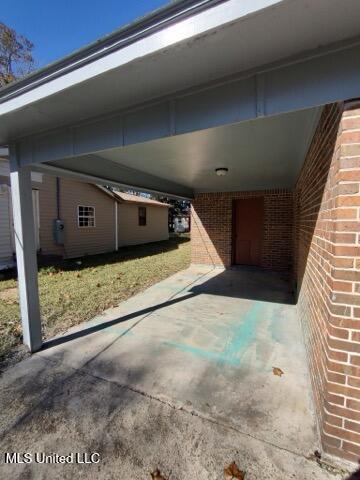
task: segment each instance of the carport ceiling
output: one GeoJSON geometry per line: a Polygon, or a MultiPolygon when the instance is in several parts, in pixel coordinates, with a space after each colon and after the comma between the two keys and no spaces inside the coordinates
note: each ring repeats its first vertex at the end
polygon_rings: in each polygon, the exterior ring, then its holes
{"type": "Polygon", "coordinates": [[[195,192],[233,191],[278,188],[292,188],[300,171],[320,113],[320,109],[314,108],[277,116],[199,131],[193,133],[165,138],[100,152],[95,155],[90,155],[51,162],[51,165],[95,176],[103,176],[105,170],[107,179],[119,180],[120,166],[139,171],[139,179],[144,172],[189,188],[195,192]],[[214,170],[219,167],[226,167],[230,170],[227,176],[217,177],[214,170]]]}

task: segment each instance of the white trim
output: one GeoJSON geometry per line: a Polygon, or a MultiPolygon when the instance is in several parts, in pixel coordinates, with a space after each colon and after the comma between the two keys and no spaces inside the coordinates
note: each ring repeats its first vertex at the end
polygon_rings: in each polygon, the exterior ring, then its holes
{"type": "Polygon", "coordinates": [[[163,195],[172,198],[180,200],[192,201],[195,196],[181,195],[171,193],[165,189],[163,190],[155,190],[150,188],[137,186],[108,179],[75,171],[53,166],[54,165],[40,164],[32,165],[32,170],[44,173],[72,178],[89,183],[99,184],[100,183],[107,185],[128,189],[140,192],[144,192],[163,195]]]}
{"type": "MultiPolygon", "coordinates": [[[[91,205],[83,205],[83,204],[77,206],[77,220],[78,228],[82,228],[80,229],[87,228],[95,228],[96,226],[96,211],[95,206],[91,205]],[[94,212],[94,217],[93,215],[94,221],[94,225],[80,226],[79,217],[79,209],[80,207],[85,208],[92,208],[94,212]]],[[[84,217],[83,214],[82,217],[84,217]]]]}
{"type": "Polygon", "coordinates": [[[115,251],[119,250],[118,249],[118,203],[115,199],[114,205],[115,203],[115,251]]]}
{"type": "Polygon", "coordinates": [[[42,183],[43,179],[43,174],[38,172],[31,172],[31,178],[32,182],[41,183],[42,183]]]}
{"type": "Polygon", "coordinates": [[[86,63],[75,60],[70,71],[60,67],[56,75],[62,74],[54,78],[49,72],[43,71],[42,80],[47,82],[39,85],[34,80],[34,85],[31,90],[22,92],[23,87],[19,83],[18,96],[11,98],[11,93],[9,93],[10,100],[6,100],[7,92],[3,92],[0,108],[0,115],[16,110],[71,87],[89,80],[99,73],[103,74],[141,58],[155,54],[163,50],[226,24],[246,17],[274,5],[280,4],[283,0],[234,0],[228,1],[214,6],[210,11],[207,9],[183,19],[173,24],[167,25],[131,43],[114,51],[104,54],[98,58],[92,53],[85,55],[86,63]]]}
{"type": "Polygon", "coordinates": [[[34,221],[35,237],[36,247],[37,251],[40,250],[40,209],[39,194],[39,190],[37,189],[32,189],[32,197],[33,205],[34,221]]]}
{"type": "Polygon", "coordinates": [[[98,184],[94,185],[102,191],[109,196],[113,198],[115,198],[113,193],[108,189],[101,185],[98,184]]]}

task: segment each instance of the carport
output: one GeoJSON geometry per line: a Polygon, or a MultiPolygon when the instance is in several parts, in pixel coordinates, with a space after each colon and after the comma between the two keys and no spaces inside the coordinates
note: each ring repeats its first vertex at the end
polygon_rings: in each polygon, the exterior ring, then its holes
{"type": "MultiPolygon", "coordinates": [[[[358,21],[360,6],[356,0],[346,2],[321,0],[316,1],[264,0],[186,1],[174,3],[23,79],[0,91],[0,144],[10,148],[11,174],[20,298],[24,341],[33,353],[41,348],[42,342],[31,195],[30,170],[71,176],[103,185],[119,185],[134,189],[194,200],[193,223],[194,227],[193,262],[227,267],[231,265],[230,237],[231,233],[230,192],[271,192],[290,199],[309,151],[316,148],[327,150],[332,140],[319,145],[313,141],[314,135],[331,122],[337,127],[342,116],[324,105],[360,98],[360,45],[358,21]],[[219,176],[214,171],[219,168],[228,168],[227,175],[219,176]],[[212,208],[217,216],[215,220],[208,216],[212,208]],[[220,229],[214,231],[213,220],[220,229]]],[[[323,378],[328,368],[321,360],[311,371],[323,441],[329,452],[354,460],[360,442],[353,436],[349,437],[344,421],[348,414],[324,406],[324,395],[330,404],[336,405],[327,381],[343,384],[343,379],[323,378]],[[326,430],[325,411],[342,420],[326,430]],[[345,440],[356,446],[346,449],[345,440]]],[[[318,350],[324,351],[324,357],[346,363],[350,361],[349,352],[358,352],[357,346],[331,344],[336,321],[328,327],[328,340],[319,339],[318,325],[327,322],[329,313],[319,306],[318,323],[309,328],[308,346],[313,353],[310,361],[315,365],[318,350]],[[347,352],[339,359],[331,355],[331,350],[347,352]]],[[[329,312],[349,319],[352,329],[358,329],[352,301],[339,295],[341,305],[350,303],[350,310],[329,312]]],[[[350,388],[337,393],[344,407],[348,396],[356,396],[350,388]]],[[[358,377],[357,370],[337,372],[342,376],[358,377]]],[[[337,255],[354,259],[357,254],[356,250],[337,255]]],[[[312,323],[305,308],[301,314],[304,322],[312,323]]],[[[294,210],[303,211],[300,193],[294,210]]],[[[303,193],[312,180],[311,174],[304,182],[303,193]]],[[[271,197],[276,218],[277,198],[271,197]]],[[[349,143],[357,145],[357,140],[347,138],[349,143]]],[[[344,238],[331,243],[342,245],[344,238]]],[[[326,291],[332,302],[338,301],[326,291]]],[[[286,267],[292,271],[294,261],[286,267]]],[[[330,292],[337,290],[331,282],[330,292]]],[[[348,112],[345,116],[358,118],[348,112]]]]}

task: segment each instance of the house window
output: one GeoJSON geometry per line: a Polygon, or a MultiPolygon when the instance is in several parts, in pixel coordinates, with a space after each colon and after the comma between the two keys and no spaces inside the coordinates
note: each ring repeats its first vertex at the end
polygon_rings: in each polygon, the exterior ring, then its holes
{"type": "Polygon", "coordinates": [[[95,227],[95,207],[89,206],[78,206],[78,227],[95,227]]]}
{"type": "Polygon", "coordinates": [[[139,222],[139,226],[146,226],[146,207],[138,207],[139,222]]]}

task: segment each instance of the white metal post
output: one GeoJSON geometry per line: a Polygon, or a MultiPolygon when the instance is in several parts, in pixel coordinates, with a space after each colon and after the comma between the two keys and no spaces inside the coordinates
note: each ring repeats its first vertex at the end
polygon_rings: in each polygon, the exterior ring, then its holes
{"type": "Polygon", "coordinates": [[[32,353],[40,349],[42,345],[41,322],[39,300],[37,262],[32,197],[31,172],[30,167],[20,167],[17,160],[16,147],[11,147],[10,150],[11,185],[15,241],[18,277],[18,283],[23,334],[23,342],[27,345],[32,353]]]}

